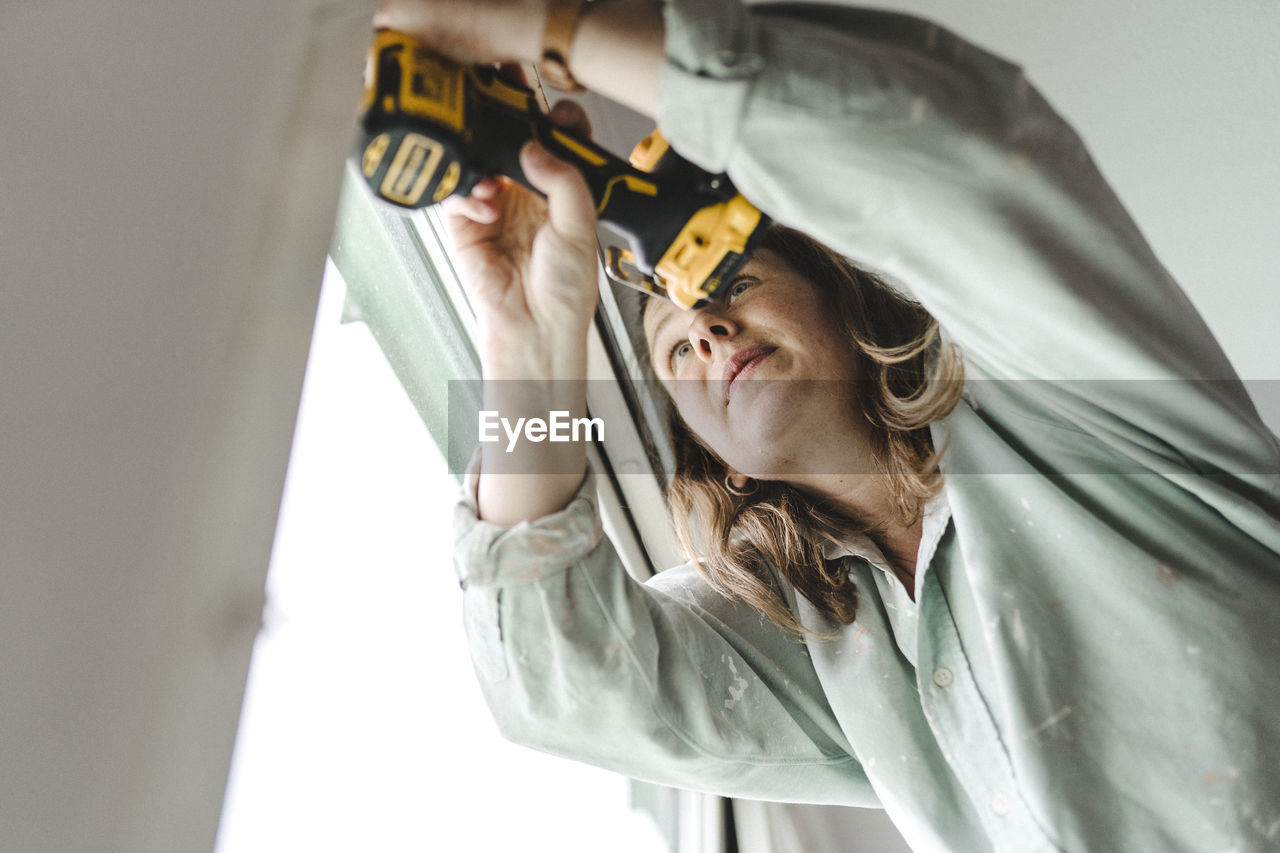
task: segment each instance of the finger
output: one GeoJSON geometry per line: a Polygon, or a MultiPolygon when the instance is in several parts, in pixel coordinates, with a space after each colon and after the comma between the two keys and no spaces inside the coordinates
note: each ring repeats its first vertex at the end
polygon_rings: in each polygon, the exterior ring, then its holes
{"type": "Polygon", "coordinates": [[[539,144],[531,141],[523,146],[520,152],[521,167],[532,185],[547,197],[548,216],[553,229],[565,239],[584,245],[594,246],[596,239],[596,222],[595,205],[580,171],[570,164],[557,158],[539,144]]]}
{"type": "Polygon", "coordinates": [[[550,121],[560,127],[567,129],[581,137],[589,138],[593,135],[590,120],[584,108],[576,102],[568,99],[564,99],[559,101],[553,106],[548,114],[550,121]]]}
{"type": "Polygon", "coordinates": [[[449,216],[464,218],[477,223],[488,224],[496,222],[500,214],[498,207],[492,200],[469,196],[465,197],[456,195],[443,199],[442,208],[445,214],[449,216]]]}
{"type": "Polygon", "coordinates": [[[499,193],[501,189],[501,185],[496,178],[485,178],[476,183],[471,190],[470,195],[475,198],[483,200],[490,200],[495,198],[499,193]]]}

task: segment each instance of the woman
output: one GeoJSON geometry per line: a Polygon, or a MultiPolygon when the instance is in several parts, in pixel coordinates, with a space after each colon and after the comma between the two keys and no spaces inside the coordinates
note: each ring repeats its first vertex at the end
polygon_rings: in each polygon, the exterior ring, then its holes
{"type": "MultiPolygon", "coordinates": [[[[655,116],[676,148],[708,169],[726,169],[749,199],[852,260],[856,268],[807,265],[808,244],[763,250],[724,298],[696,313],[650,304],[644,325],[652,359],[691,435],[681,462],[686,504],[715,505],[724,523],[688,537],[708,566],[667,571],[645,586],[629,581],[601,532],[579,447],[562,443],[520,460],[486,445],[474,494],[459,507],[459,557],[475,663],[495,714],[512,738],[667,784],[768,799],[884,806],[916,850],[1272,850],[1280,840],[1280,666],[1280,454],[1219,348],[1095,169],[1078,138],[1013,67],[924,22],[891,14],[812,6],[745,11],[732,1],[654,4],[613,0],[588,6],[567,55],[570,72],[588,86],[655,116]],[[947,389],[949,346],[905,303],[901,333],[851,335],[830,293],[849,286],[873,303],[882,291],[856,270],[869,270],[910,290],[963,355],[964,400],[947,389]],[[729,523],[754,513],[766,517],[754,532],[729,523]]],[[[595,275],[591,204],[574,172],[535,148],[521,154],[527,175],[548,197],[548,224],[533,233],[529,197],[489,183],[455,208],[457,245],[480,313],[482,361],[490,382],[488,408],[583,409],[580,393],[550,380],[582,378],[595,275]]],[[[440,49],[475,60],[538,58],[546,4],[509,4],[396,4],[380,21],[433,39],[440,49]]]]}

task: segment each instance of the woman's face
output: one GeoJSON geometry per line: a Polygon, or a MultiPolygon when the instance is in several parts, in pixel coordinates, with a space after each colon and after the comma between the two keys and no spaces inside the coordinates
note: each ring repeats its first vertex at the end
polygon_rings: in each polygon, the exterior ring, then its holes
{"type": "Polygon", "coordinates": [[[665,300],[650,300],[643,320],[652,363],[685,422],[734,470],[760,479],[787,479],[791,473],[820,473],[811,468],[823,447],[865,447],[870,428],[857,410],[852,382],[856,377],[853,345],[840,328],[833,311],[816,287],[771,252],[761,249],[713,303],[697,310],[682,310],[665,300]]]}

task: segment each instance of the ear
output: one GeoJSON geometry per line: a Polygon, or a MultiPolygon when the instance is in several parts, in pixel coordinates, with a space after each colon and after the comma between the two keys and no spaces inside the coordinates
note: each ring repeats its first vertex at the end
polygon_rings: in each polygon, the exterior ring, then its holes
{"type": "Polygon", "coordinates": [[[736,489],[745,489],[750,479],[748,476],[731,471],[728,476],[729,480],[736,489]]]}

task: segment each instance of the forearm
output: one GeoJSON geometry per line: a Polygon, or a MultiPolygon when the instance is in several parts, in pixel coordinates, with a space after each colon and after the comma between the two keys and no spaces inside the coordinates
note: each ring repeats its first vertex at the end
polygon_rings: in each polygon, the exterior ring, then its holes
{"type": "MultiPolygon", "coordinates": [[[[584,6],[572,43],[569,64],[575,78],[589,89],[650,117],[656,116],[659,77],[664,56],[662,4],[657,0],[594,0],[584,6]]],[[[542,4],[526,5],[520,14],[528,17],[526,26],[504,28],[493,32],[495,52],[509,58],[537,64],[541,56],[547,11],[545,0],[542,4]]]]}
{"type": "Polygon", "coordinates": [[[660,72],[664,57],[664,33],[661,3],[656,0],[597,0],[588,5],[579,25],[570,58],[570,65],[576,78],[589,89],[650,117],[656,117],[660,72]]]}
{"type": "MultiPolygon", "coordinates": [[[[648,115],[655,116],[660,69],[663,59],[663,20],[660,0],[596,0],[583,6],[568,58],[573,75],[588,88],[648,115]]],[[[470,0],[465,4],[446,3],[441,0],[381,0],[375,24],[412,33],[438,50],[462,60],[478,62],[517,61],[538,64],[542,54],[549,0],[470,0]]]]}
{"type": "MultiPolygon", "coordinates": [[[[510,337],[494,336],[481,344],[482,373],[484,377],[482,410],[494,412],[510,424],[537,418],[546,421],[556,413],[570,420],[585,417],[586,336],[568,333],[550,349],[536,345],[525,347],[510,337]]],[[[586,472],[585,441],[533,441],[519,435],[513,441],[499,431],[498,440],[482,443],[481,470],[477,491],[479,515],[483,520],[506,527],[539,518],[563,508],[575,494],[586,472]]]]}

